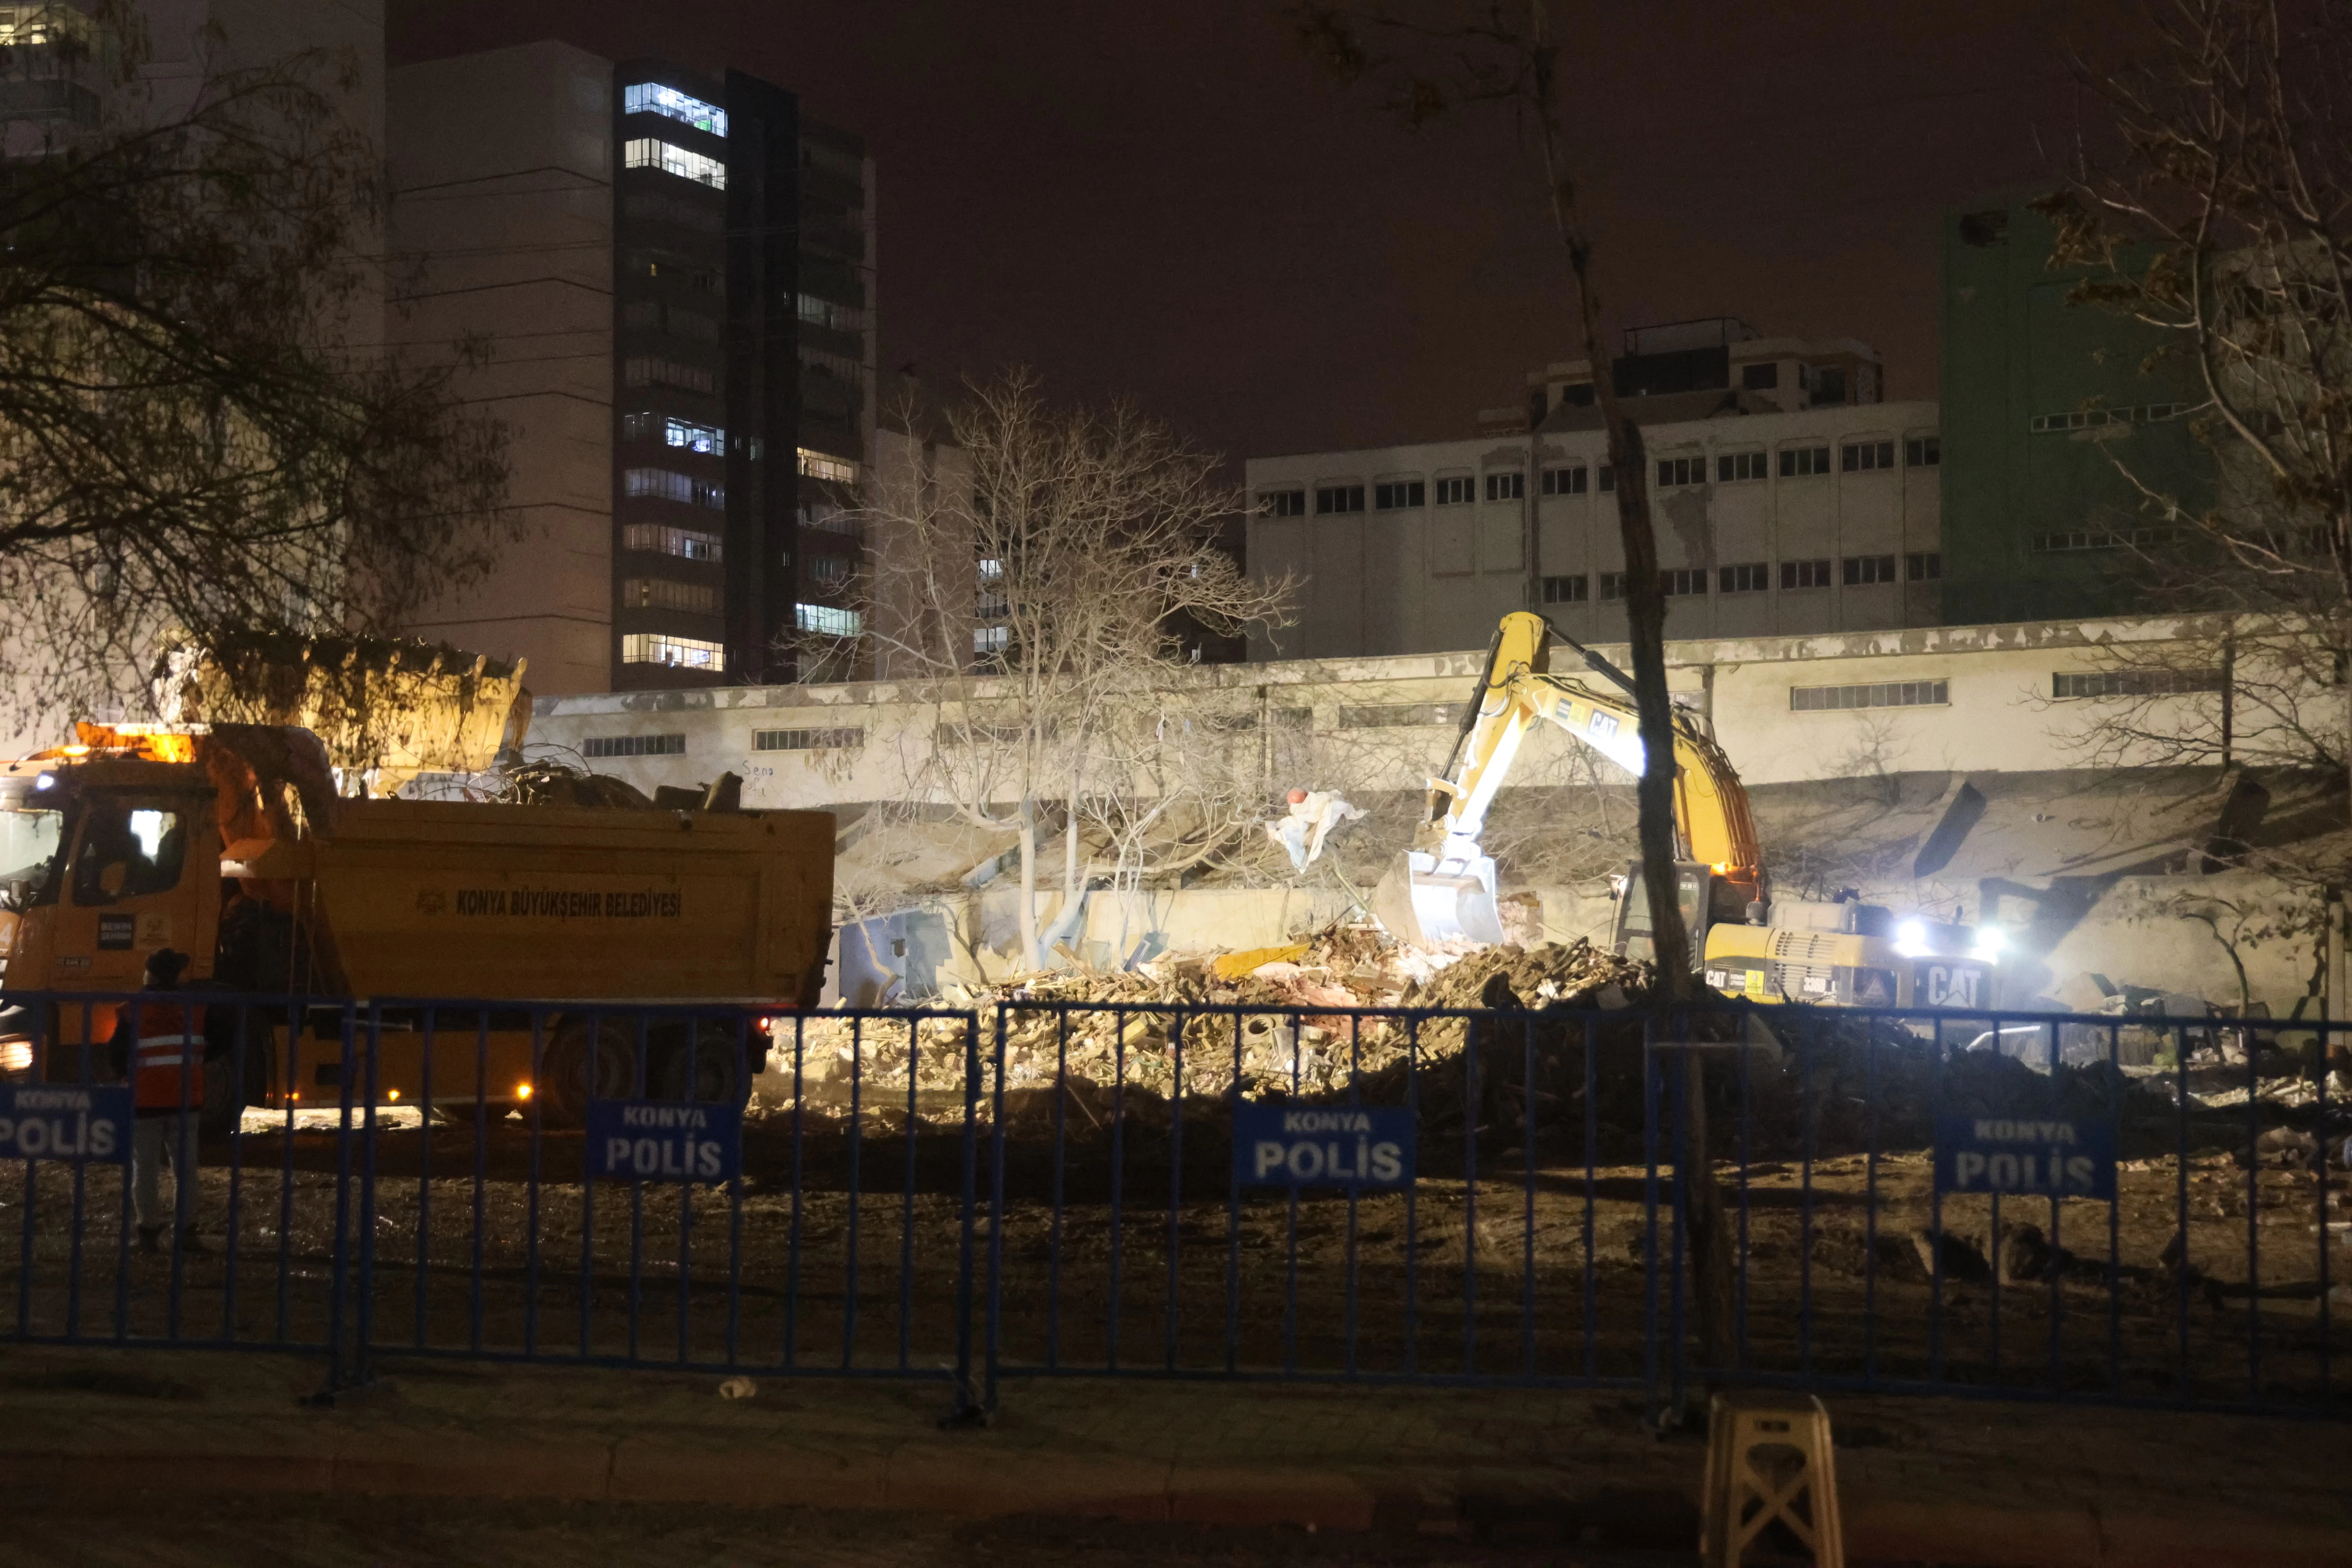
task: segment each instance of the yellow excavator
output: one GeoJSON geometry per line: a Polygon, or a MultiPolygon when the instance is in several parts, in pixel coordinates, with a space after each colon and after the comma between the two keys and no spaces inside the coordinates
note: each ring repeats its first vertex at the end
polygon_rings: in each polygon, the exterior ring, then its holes
{"type": "MultiPolygon", "coordinates": [[[[1674,714],[1677,899],[1694,953],[1710,987],[1734,995],[1851,1005],[1984,1008],[1991,1005],[2000,947],[1999,933],[1853,901],[1773,900],[1746,791],[1728,758],[1685,710],[1674,714]]],[[[1453,939],[1488,943],[1502,942],[1494,860],[1480,847],[1486,816],[1529,729],[1549,721],[1631,773],[1641,773],[1644,761],[1632,679],[1610,661],[1559,633],[1542,616],[1521,611],[1503,617],[1443,777],[1433,778],[1413,847],[1397,858],[1374,892],[1373,913],[1392,934],[1419,946],[1453,939]],[[1555,644],[1582,662],[1583,676],[1554,673],[1550,663],[1555,644]]],[[[1629,869],[1617,901],[1612,943],[1619,953],[1640,960],[1653,957],[1649,902],[1637,862],[1629,869]]]]}

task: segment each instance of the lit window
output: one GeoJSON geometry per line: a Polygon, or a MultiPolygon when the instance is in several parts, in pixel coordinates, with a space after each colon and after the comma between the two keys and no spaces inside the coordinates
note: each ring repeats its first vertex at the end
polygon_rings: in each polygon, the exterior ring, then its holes
{"type": "Polygon", "coordinates": [[[724,429],[652,413],[634,413],[624,416],[624,436],[631,439],[659,439],[665,446],[707,455],[723,455],[725,444],[724,429]]]}
{"type": "Polygon", "coordinates": [[[845,484],[855,484],[858,479],[858,465],[853,461],[833,457],[803,447],[797,449],[799,472],[804,477],[845,484]]]}
{"type": "Polygon", "coordinates": [[[0,8],[0,47],[35,48],[66,40],[88,40],[92,28],[89,19],[69,6],[53,4],[36,4],[0,8]]]}
{"type": "Polygon", "coordinates": [[[624,492],[629,497],[647,497],[722,510],[725,507],[725,486],[667,469],[646,468],[624,470],[624,492]]]}
{"type": "Polygon", "coordinates": [[[650,664],[720,672],[724,668],[724,651],[721,643],[666,634],[625,634],[623,638],[623,662],[633,664],[650,664]]]}
{"type": "Polygon", "coordinates": [[[667,142],[647,138],[632,139],[624,144],[625,168],[657,167],[663,172],[718,190],[726,189],[726,167],[720,161],[667,142]]]}
{"type": "Polygon", "coordinates": [[[795,623],[799,630],[832,637],[847,637],[858,636],[862,628],[862,617],[857,612],[832,605],[801,603],[795,605],[795,623]]]}
{"type": "Polygon", "coordinates": [[[724,452],[725,434],[723,429],[674,418],[665,418],[664,439],[667,446],[715,456],[724,452]]]}
{"type": "Polygon", "coordinates": [[[728,116],[722,109],[675,89],[654,83],[630,84],[624,89],[625,113],[652,113],[666,117],[721,138],[728,134],[728,116]]]}
{"type": "Polygon", "coordinates": [[[626,608],[650,608],[714,615],[718,609],[717,589],[714,585],[679,582],[658,577],[624,580],[621,605],[626,608]]]}
{"type": "Polygon", "coordinates": [[[655,524],[629,523],[623,529],[623,549],[662,553],[694,561],[717,562],[723,560],[723,542],[719,536],[696,531],[655,524]]]}

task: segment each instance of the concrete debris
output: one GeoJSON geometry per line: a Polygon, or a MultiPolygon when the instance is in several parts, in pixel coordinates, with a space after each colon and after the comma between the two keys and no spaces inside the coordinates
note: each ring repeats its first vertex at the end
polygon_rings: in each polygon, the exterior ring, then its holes
{"type": "MultiPolygon", "coordinates": [[[[888,1128],[957,1125],[965,1112],[967,1060],[980,1066],[979,1115],[994,1113],[995,1007],[1004,1005],[1002,1098],[1007,1125],[1080,1134],[1122,1121],[1166,1127],[1181,1100],[1188,1127],[1217,1120],[1237,1078],[1246,1096],[1401,1102],[1409,1071],[1429,1136],[1458,1136],[1463,1127],[1521,1128],[1529,1097],[1558,1135],[1581,1137],[1588,1090],[1604,1158],[1640,1159],[1646,1130],[1672,1113],[1643,1072],[1651,969],[1584,942],[1423,950],[1398,945],[1375,925],[1339,923],[1300,942],[1231,954],[1167,954],[1123,972],[1043,973],[951,998],[978,1013],[976,1037],[958,1016],[918,1021],[801,1015],[756,1086],[755,1110],[857,1116],[888,1128]],[[1371,1009],[1416,1010],[1412,1019],[1359,1016],[1371,1009]]],[[[2167,1151],[2178,1135],[2177,1073],[2095,1059],[2047,1061],[1927,1037],[1897,1022],[1830,1007],[1761,1014],[1737,1003],[1697,1017],[1696,1032],[1727,1049],[1705,1053],[1716,1124],[1741,1127],[1749,1158],[1794,1161],[1930,1145],[1937,1111],[1984,1116],[2030,1107],[2038,1114],[2094,1119],[2118,1126],[2126,1152],[2167,1151]]],[[[2295,1106],[2264,1099],[2259,1141],[2239,1131],[2235,1146],[2264,1164],[2311,1165],[2324,1146],[2295,1106]]],[[[2065,1261],[2044,1239],[2021,1235],[1970,1240],[1985,1278],[2039,1279],[2065,1261]]],[[[1965,1257],[1947,1251],[1948,1277],[1973,1276],[1965,1257]]]]}

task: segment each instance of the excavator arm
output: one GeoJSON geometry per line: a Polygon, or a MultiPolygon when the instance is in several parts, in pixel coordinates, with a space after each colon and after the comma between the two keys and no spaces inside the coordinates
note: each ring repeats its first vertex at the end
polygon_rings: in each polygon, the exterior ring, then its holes
{"type": "MultiPolygon", "coordinates": [[[[1502,941],[1493,862],[1479,845],[1486,813],[1529,729],[1549,721],[1632,773],[1642,772],[1644,757],[1631,679],[1608,661],[1555,631],[1541,616],[1522,612],[1503,618],[1444,775],[1430,781],[1427,810],[1411,849],[1382,880],[1374,910],[1391,930],[1414,942],[1460,936],[1488,942],[1502,941]],[[1553,673],[1549,658],[1554,641],[1579,657],[1593,679],[1553,673]]],[[[1743,906],[1765,896],[1762,859],[1747,795],[1727,757],[1685,712],[1676,710],[1674,724],[1675,826],[1680,857],[1707,865],[1726,900],[1743,906]]]]}

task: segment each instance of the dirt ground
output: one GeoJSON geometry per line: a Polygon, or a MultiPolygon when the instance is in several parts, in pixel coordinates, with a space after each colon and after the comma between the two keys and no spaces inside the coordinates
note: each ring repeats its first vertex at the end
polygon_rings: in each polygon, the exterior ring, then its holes
{"type": "MultiPolygon", "coordinates": [[[[968,1140],[954,1110],[850,1120],[836,1108],[753,1120],[738,1187],[582,1185],[580,1139],[507,1121],[481,1131],[399,1118],[368,1147],[322,1129],[265,1124],[207,1151],[197,1210],[207,1254],[152,1258],[123,1248],[119,1168],[43,1164],[0,1178],[0,1331],[33,1337],[158,1335],[323,1345],[337,1326],[336,1256],[372,1263],[373,1293],[341,1300],[340,1329],[382,1346],[723,1363],[951,1368],[962,1321],[983,1337],[991,1278],[1001,1304],[992,1328],[1006,1371],[1104,1367],[1276,1374],[1639,1378],[1648,1322],[1689,1345],[1696,1324],[1674,1309],[1679,1257],[1670,1171],[1659,1178],[1654,1226],[1647,1165],[1605,1137],[1588,1170],[1575,1126],[1428,1136],[1410,1190],[1362,1196],[1235,1188],[1223,1128],[1202,1114],[1103,1117],[1072,1100],[1062,1114],[1009,1119],[1002,1154],[985,1124],[968,1140]],[[971,1319],[960,1320],[960,1262],[972,1257],[971,1319]]],[[[1757,1371],[2299,1405],[2352,1384],[2352,1249],[2317,1228],[2323,1190],[2334,1225],[2348,1201],[2340,1172],[2251,1168],[2219,1144],[2125,1162],[2118,1202],[1936,1200],[1923,1148],[1717,1164],[1738,1240],[1740,1367],[1757,1371]]]]}

